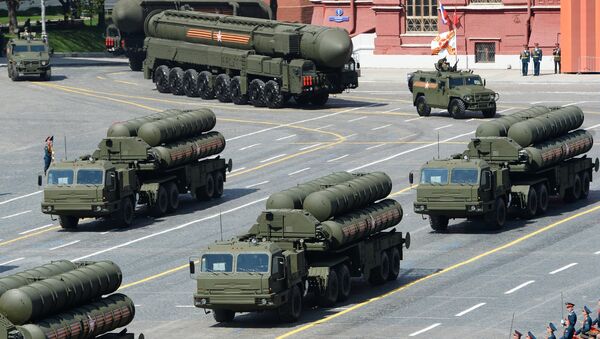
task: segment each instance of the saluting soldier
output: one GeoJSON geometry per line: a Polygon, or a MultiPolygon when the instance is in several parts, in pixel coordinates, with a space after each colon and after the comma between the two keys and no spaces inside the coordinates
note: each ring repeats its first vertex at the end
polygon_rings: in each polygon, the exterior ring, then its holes
{"type": "Polygon", "coordinates": [[[551,322],[550,322],[547,327],[547,339],[556,339],[556,337],[554,334],[555,331],[557,331],[557,329],[553,323],[551,322]]]}
{"type": "Polygon", "coordinates": [[[520,54],[520,58],[522,65],[522,74],[523,76],[527,76],[528,70],[528,66],[531,58],[531,54],[527,46],[528,45],[523,45],[523,49],[520,54]]]}
{"type": "Polygon", "coordinates": [[[591,312],[587,306],[584,306],[582,311],[583,315],[583,324],[581,328],[577,330],[575,334],[579,335],[580,334],[588,336],[587,335],[590,330],[591,330],[592,326],[591,312]]]}
{"type": "Polygon", "coordinates": [[[539,43],[535,43],[535,47],[532,54],[532,57],[534,65],[534,76],[539,76],[540,68],[540,63],[542,60],[542,51],[539,47],[539,43]]]}
{"type": "Polygon", "coordinates": [[[560,43],[556,43],[554,50],[553,48],[554,67],[554,74],[561,73],[561,50],[559,44],[560,43]]]}

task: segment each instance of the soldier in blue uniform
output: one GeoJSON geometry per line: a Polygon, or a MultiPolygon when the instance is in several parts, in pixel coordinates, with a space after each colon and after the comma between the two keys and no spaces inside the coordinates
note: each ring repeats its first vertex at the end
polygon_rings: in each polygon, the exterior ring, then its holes
{"type": "Polygon", "coordinates": [[[547,327],[547,334],[548,334],[546,338],[549,339],[556,339],[556,337],[554,334],[555,331],[557,331],[557,329],[554,324],[550,322],[547,327]]]}
{"type": "Polygon", "coordinates": [[[577,321],[577,317],[576,314],[573,309],[575,304],[568,302],[566,303],[565,303],[568,314],[566,319],[562,320],[562,323],[565,328],[563,335],[561,339],[572,339],[575,333],[575,326],[577,321]]]}
{"type": "Polygon", "coordinates": [[[533,335],[531,331],[528,331],[526,336],[525,339],[538,339],[534,336],[536,335],[533,335]]]}
{"type": "Polygon", "coordinates": [[[522,333],[517,330],[515,330],[513,334],[513,339],[521,339],[522,335],[522,333]]]}
{"type": "Polygon", "coordinates": [[[542,60],[542,51],[539,47],[539,43],[535,43],[535,47],[532,53],[532,57],[534,66],[534,76],[539,76],[540,68],[540,63],[542,60]]]}
{"type": "Polygon", "coordinates": [[[584,306],[582,311],[583,315],[583,324],[581,328],[577,330],[575,334],[579,335],[580,334],[587,335],[590,330],[591,330],[592,326],[591,312],[587,306],[584,306]]]}
{"type": "Polygon", "coordinates": [[[528,45],[523,45],[523,49],[520,54],[520,58],[522,65],[522,74],[523,76],[527,76],[528,70],[528,65],[530,61],[531,57],[531,54],[527,46],[528,45]]]}
{"type": "Polygon", "coordinates": [[[600,329],[600,300],[598,301],[597,318],[593,321],[593,325],[597,325],[600,329]]]}

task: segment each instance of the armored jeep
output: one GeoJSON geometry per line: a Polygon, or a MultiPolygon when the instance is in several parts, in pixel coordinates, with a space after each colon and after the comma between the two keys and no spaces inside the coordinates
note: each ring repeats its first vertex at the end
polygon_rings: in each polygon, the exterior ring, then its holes
{"type": "Polygon", "coordinates": [[[464,118],[466,110],[477,111],[482,111],[484,118],[491,118],[495,116],[496,112],[496,102],[499,98],[499,94],[485,87],[485,80],[482,80],[480,76],[472,73],[472,71],[458,71],[451,69],[445,71],[440,70],[436,71],[418,71],[408,74],[408,86],[413,95],[413,103],[417,110],[419,116],[429,116],[431,112],[431,107],[446,109],[453,118],[458,119],[464,118]]]}
{"type": "Polygon", "coordinates": [[[17,81],[21,75],[39,75],[40,79],[47,81],[51,79],[50,49],[46,41],[29,36],[27,37],[23,36],[17,39],[11,39],[7,45],[7,63],[8,75],[13,81],[17,81]]]}

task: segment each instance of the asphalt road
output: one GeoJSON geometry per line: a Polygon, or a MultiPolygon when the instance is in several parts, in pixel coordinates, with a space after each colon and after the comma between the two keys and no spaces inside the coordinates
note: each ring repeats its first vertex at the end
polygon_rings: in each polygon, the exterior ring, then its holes
{"type": "MultiPolygon", "coordinates": [[[[121,64],[113,66],[55,67],[52,82],[24,81],[12,83],[3,71],[0,75],[0,234],[0,275],[10,274],[57,259],[113,260],[122,268],[125,280],[121,290],[135,300],[137,315],[129,329],[153,338],[317,336],[352,337],[507,338],[511,326],[541,336],[548,321],[559,322],[561,315],[561,293],[579,309],[584,303],[592,308],[600,297],[598,225],[600,185],[593,181],[589,199],[568,205],[553,200],[550,214],[534,220],[511,219],[503,230],[496,232],[483,231],[477,224],[453,221],[448,234],[433,233],[425,220],[412,212],[413,190],[409,189],[407,175],[427,160],[461,152],[482,119],[478,112],[461,121],[452,119],[442,110],[434,110],[430,118],[418,118],[405,83],[406,72],[394,70],[364,70],[359,89],[332,98],[325,109],[302,109],[292,106],[275,111],[157,93],[151,82],[121,64]],[[191,306],[195,283],[187,273],[187,258],[219,238],[219,213],[223,224],[223,239],[242,233],[251,226],[269,194],[330,172],[343,170],[387,172],[393,180],[395,197],[404,207],[404,220],[397,228],[412,235],[411,248],[406,251],[399,280],[376,288],[356,279],[350,300],[329,310],[307,305],[301,322],[281,325],[272,313],[239,315],[231,325],[217,325],[211,315],[191,306]],[[186,197],[177,213],[157,219],[145,216],[141,206],[134,226],[125,230],[113,228],[109,222],[85,220],[77,231],[66,232],[40,210],[41,192],[36,178],[43,168],[43,139],[54,134],[57,161],[92,152],[111,123],[171,108],[188,108],[210,106],[218,116],[217,129],[228,139],[224,157],[233,159],[234,169],[225,185],[225,194],[220,200],[202,204],[186,197]]],[[[489,71],[484,73],[488,86],[500,92],[499,115],[508,114],[537,103],[556,106],[578,104],[586,113],[584,128],[600,128],[600,76],[563,75],[521,78],[516,71],[489,71]]],[[[600,150],[597,145],[588,155],[598,158],[600,150]]]]}

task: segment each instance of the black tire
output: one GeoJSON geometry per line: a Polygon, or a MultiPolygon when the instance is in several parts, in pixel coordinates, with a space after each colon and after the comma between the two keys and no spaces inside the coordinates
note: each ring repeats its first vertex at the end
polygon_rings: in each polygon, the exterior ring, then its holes
{"type": "Polygon", "coordinates": [[[258,79],[253,79],[250,83],[248,87],[248,99],[251,104],[256,107],[263,107],[266,105],[265,98],[264,94],[265,84],[262,80],[258,79]]]}
{"type": "Polygon", "coordinates": [[[214,99],[214,88],[212,78],[212,74],[207,71],[203,71],[199,73],[198,80],[198,92],[200,97],[205,100],[209,100],[214,99]]]}
{"type": "Polygon", "coordinates": [[[170,93],[171,88],[169,82],[169,73],[170,71],[167,65],[161,65],[155,69],[153,76],[153,81],[156,85],[158,92],[163,93],[170,93]]]}
{"type": "Polygon", "coordinates": [[[274,80],[270,80],[266,82],[264,89],[264,100],[267,106],[274,109],[283,107],[284,103],[284,96],[281,91],[279,83],[274,80]]]}
{"type": "Polygon", "coordinates": [[[167,213],[168,209],[169,202],[168,193],[164,185],[160,184],[159,188],[157,193],[156,202],[150,206],[150,214],[155,217],[159,217],[167,213]]]}
{"type": "Polygon", "coordinates": [[[231,78],[226,74],[219,74],[215,80],[215,96],[219,101],[224,103],[231,102],[231,94],[230,90],[231,82],[231,78]]]}
{"type": "Polygon", "coordinates": [[[541,215],[546,213],[549,205],[549,195],[546,183],[542,183],[537,185],[536,189],[538,194],[538,204],[537,215],[541,215]]]}
{"type": "Polygon", "coordinates": [[[587,199],[590,189],[590,182],[591,182],[589,173],[584,171],[581,175],[581,188],[582,186],[581,192],[580,199],[587,199]]]}
{"type": "Polygon", "coordinates": [[[49,69],[44,72],[40,74],[40,80],[45,81],[49,81],[51,77],[51,69],[50,71],[49,69]]]}
{"type": "Polygon", "coordinates": [[[297,105],[302,106],[304,106],[310,103],[310,99],[309,95],[294,95],[294,99],[297,105]]]}
{"type": "Polygon", "coordinates": [[[310,101],[312,105],[317,106],[324,106],[327,102],[329,98],[329,93],[320,93],[310,97],[310,101]]]}
{"type": "Polygon", "coordinates": [[[206,179],[206,183],[205,186],[201,187],[196,190],[196,197],[199,201],[203,201],[211,199],[214,195],[215,189],[215,184],[214,179],[212,175],[207,175],[206,179]]]}
{"type": "Polygon", "coordinates": [[[451,101],[448,108],[448,111],[453,118],[456,119],[460,119],[464,118],[466,109],[465,104],[461,99],[455,98],[451,100],[451,101]]]}
{"type": "Polygon", "coordinates": [[[576,175],[574,181],[573,186],[566,190],[564,200],[567,202],[572,202],[581,198],[582,188],[582,184],[581,179],[579,175],[576,175]]]}
{"type": "Polygon", "coordinates": [[[537,213],[539,203],[538,202],[538,196],[537,191],[535,187],[531,186],[529,189],[527,201],[525,208],[522,211],[522,215],[525,219],[529,219],[534,217],[537,213]]]}
{"type": "Polygon", "coordinates": [[[300,317],[302,312],[302,296],[299,287],[295,284],[290,292],[290,297],[287,303],[283,305],[278,309],[278,313],[281,321],[289,323],[297,321],[300,317]]]}
{"type": "Polygon", "coordinates": [[[337,301],[344,301],[348,299],[350,295],[351,291],[351,277],[349,267],[345,264],[340,264],[336,269],[336,273],[338,277],[339,287],[338,296],[337,301]]]}
{"type": "Polygon", "coordinates": [[[223,195],[224,189],[224,177],[222,172],[216,172],[212,175],[214,176],[214,191],[213,198],[219,198],[223,195]]]}
{"type": "Polygon", "coordinates": [[[116,213],[118,213],[117,221],[118,225],[117,226],[121,228],[125,228],[130,226],[133,222],[134,218],[134,208],[132,198],[129,197],[122,200],[121,203],[120,210],[116,213]]]}
{"type": "Polygon", "coordinates": [[[248,98],[247,94],[242,94],[241,87],[241,77],[239,76],[234,76],[231,80],[230,85],[230,89],[231,99],[235,105],[244,105],[248,103],[248,98]]]}
{"type": "Polygon", "coordinates": [[[185,71],[183,78],[183,89],[186,96],[191,97],[199,97],[198,84],[198,76],[199,76],[197,71],[193,69],[189,69],[185,71]]]}
{"type": "Polygon", "coordinates": [[[168,206],[167,211],[169,212],[173,212],[177,210],[179,206],[179,190],[175,182],[169,182],[166,186],[167,193],[168,197],[168,206]]]}
{"type": "Polygon", "coordinates": [[[220,323],[233,321],[235,317],[235,312],[231,310],[227,310],[217,309],[213,311],[213,316],[215,320],[216,321],[220,323]]]}
{"type": "Polygon", "coordinates": [[[78,225],[79,221],[79,218],[74,216],[61,216],[63,215],[59,216],[59,220],[60,226],[64,229],[76,229],[78,225]]]}
{"type": "Polygon", "coordinates": [[[417,99],[415,103],[416,108],[419,115],[420,116],[429,116],[431,112],[431,108],[427,103],[425,97],[422,95],[417,98],[417,99]]]}
{"type": "Polygon", "coordinates": [[[387,281],[389,277],[390,269],[390,263],[388,255],[385,251],[381,251],[381,264],[371,270],[369,278],[369,282],[373,285],[378,285],[383,283],[387,281]]]}
{"type": "Polygon", "coordinates": [[[337,274],[335,270],[329,268],[329,272],[327,281],[327,285],[324,291],[320,291],[318,298],[318,302],[319,306],[325,307],[329,307],[333,306],[336,302],[338,297],[339,291],[339,282],[337,274]]]}
{"type": "Polygon", "coordinates": [[[131,71],[135,71],[137,72],[142,71],[144,59],[136,55],[135,56],[131,56],[127,59],[129,59],[129,66],[131,71]]]}
{"type": "Polygon", "coordinates": [[[496,113],[496,104],[494,101],[493,106],[493,107],[489,109],[482,110],[482,115],[483,113],[484,118],[491,118],[495,117],[496,113]]]}
{"type": "Polygon", "coordinates": [[[388,277],[388,281],[395,281],[399,275],[400,271],[400,253],[398,249],[399,248],[393,247],[395,248],[392,248],[389,255],[390,257],[390,272],[388,277]]]}
{"type": "Polygon", "coordinates": [[[183,83],[184,71],[179,67],[175,67],[170,70],[169,75],[169,84],[171,91],[172,94],[177,95],[184,95],[185,93],[183,83]]]}
{"type": "Polygon", "coordinates": [[[497,198],[494,206],[494,210],[489,212],[484,216],[484,220],[489,229],[496,230],[500,229],[504,226],[506,219],[506,205],[503,198],[497,198]]]}
{"type": "Polygon", "coordinates": [[[413,84],[414,74],[412,74],[408,76],[408,88],[411,93],[413,93],[413,84]]]}
{"type": "Polygon", "coordinates": [[[449,218],[445,216],[441,215],[430,215],[429,218],[430,225],[432,229],[438,232],[443,232],[447,231],[449,220],[449,218]]]}

